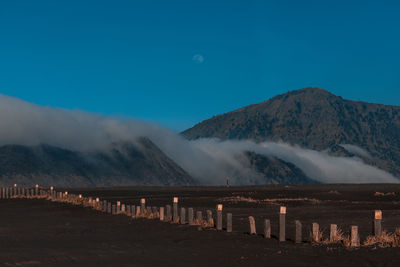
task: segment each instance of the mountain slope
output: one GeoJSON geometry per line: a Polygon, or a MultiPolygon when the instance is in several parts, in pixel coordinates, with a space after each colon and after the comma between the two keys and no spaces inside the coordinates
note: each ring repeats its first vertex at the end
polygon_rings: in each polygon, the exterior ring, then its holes
{"type": "Polygon", "coordinates": [[[186,185],[197,184],[190,176],[170,159],[148,139],[140,138],[135,146],[131,144],[123,144],[115,145],[109,152],[99,152],[87,154],[46,145],[34,146],[8,145],[0,147],[0,185],[10,185],[15,183],[23,185],[32,185],[38,183],[42,185],[69,186],[149,185],[186,185]]]}
{"type": "Polygon", "coordinates": [[[349,156],[354,154],[344,149],[341,145],[346,144],[355,145],[369,152],[370,156],[361,156],[366,163],[374,165],[400,177],[400,107],[351,101],[332,94],[320,88],[306,88],[279,95],[262,103],[248,106],[204,121],[181,133],[188,139],[195,139],[203,137],[214,137],[222,139],[250,139],[257,142],[268,141],[281,141],[320,151],[330,149],[334,155],[349,156]]]}

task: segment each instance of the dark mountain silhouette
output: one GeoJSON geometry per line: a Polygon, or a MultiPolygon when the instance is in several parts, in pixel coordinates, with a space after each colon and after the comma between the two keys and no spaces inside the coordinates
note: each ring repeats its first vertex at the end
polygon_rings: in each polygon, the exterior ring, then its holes
{"type": "Polygon", "coordinates": [[[131,144],[117,144],[107,152],[87,153],[78,152],[47,145],[34,146],[8,145],[0,147],[0,184],[9,185],[16,183],[22,185],[32,185],[37,183],[43,185],[68,186],[90,186],[145,185],[192,185],[196,182],[182,169],[170,159],[154,144],[148,138],[140,138],[135,146],[131,144]]]}
{"type": "Polygon", "coordinates": [[[359,156],[367,163],[378,167],[389,172],[398,177],[400,176],[400,107],[346,100],[327,91],[319,88],[305,88],[277,96],[267,101],[249,106],[206,120],[183,132],[183,136],[189,139],[212,137],[223,139],[249,139],[257,142],[268,141],[281,141],[320,151],[329,149],[332,154],[340,156],[353,156],[354,151],[350,153],[340,145],[346,144],[355,145],[367,151],[370,155],[359,156]]]}

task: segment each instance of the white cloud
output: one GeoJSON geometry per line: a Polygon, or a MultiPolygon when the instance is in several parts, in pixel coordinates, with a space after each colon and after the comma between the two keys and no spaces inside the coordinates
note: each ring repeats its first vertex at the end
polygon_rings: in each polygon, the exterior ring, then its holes
{"type": "Polygon", "coordinates": [[[191,141],[166,128],[156,124],[130,119],[122,119],[74,110],[69,110],[38,106],[15,98],[0,95],[0,146],[8,144],[30,145],[47,144],[73,150],[86,152],[100,150],[107,150],[113,142],[131,142],[135,144],[137,137],[147,137],[155,143],[159,148],[192,176],[205,184],[224,184],[226,176],[232,177],[232,182],[238,184],[259,183],[263,181],[263,177],[252,168],[244,154],[245,151],[252,151],[262,155],[273,156],[294,164],[312,179],[325,183],[372,183],[377,182],[396,183],[400,181],[387,172],[366,164],[362,160],[355,158],[346,158],[330,156],[327,152],[320,152],[280,143],[267,142],[259,144],[249,141],[220,141],[216,139],[202,139],[191,141]]]}
{"type": "Polygon", "coordinates": [[[360,147],[355,145],[347,144],[342,144],[339,146],[341,146],[349,152],[355,155],[367,158],[372,158],[370,154],[367,151],[360,147]]]}

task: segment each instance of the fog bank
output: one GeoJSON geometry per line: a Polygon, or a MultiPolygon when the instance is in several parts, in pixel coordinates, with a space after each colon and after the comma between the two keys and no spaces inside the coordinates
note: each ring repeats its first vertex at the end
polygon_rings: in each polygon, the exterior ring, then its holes
{"type": "MultiPolygon", "coordinates": [[[[0,95],[0,145],[15,144],[33,146],[41,144],[46,144],[76,151],[87,152],[104,151],[109,149],[113,143],[128,142],[135,144],[138,137],[146,137],[153,141],[162,151],[192,176],[204,184],[225,184],[225,177],[230,176],[234,184],[256,184],[263,183],[263,175],[258,173],[249,164],[244,152],[250,151],[267,156],[273,156],[292,163],[302,170],[307,176],[317,181],[325,183],[396,183],[400,181],[387,172],[366,164],[360,158],[346,158],[330,156],[327,152],[320,152],[282,143],[265,142],[257,144],[249,141],[222,141],[215,139],[202,139],[191,141],[185,139],[178,134],[157,124],[132,119],[112,117],[75,110],[70,110],[39,106],[11,97],[0,95]]],[[[368,153],[360,148],[353,146],[346,145],[345,149],[358,155],[368,153]]]]}

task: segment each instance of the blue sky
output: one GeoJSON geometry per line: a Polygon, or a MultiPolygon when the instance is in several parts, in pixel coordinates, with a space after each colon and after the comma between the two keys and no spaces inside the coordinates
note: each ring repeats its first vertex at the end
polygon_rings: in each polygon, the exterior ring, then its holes
{"type": "Polygon", "coordinates": [[[322,87],[345,98],[396,105],[400,105],[400,1],[287,1],[283,0],[265,1],[186,1],[83,1],[15,1],[0,1],[0,92],[42,105],[84,110],[111,115],[128,116],[158,122],[179,132],[205,119],[249,104],[261,102],[283,92],[310,86],[322,87]]]}

